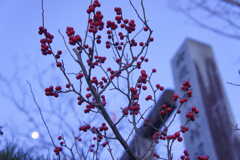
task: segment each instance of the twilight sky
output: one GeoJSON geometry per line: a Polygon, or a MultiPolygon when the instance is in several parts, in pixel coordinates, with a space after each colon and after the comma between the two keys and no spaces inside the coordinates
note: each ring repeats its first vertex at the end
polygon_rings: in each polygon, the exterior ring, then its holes
{"type": "MultiPolygon", "coordinates": [[[[35,84],[39,86],[38,81],[41,77],[44,86],[47,87],[53,80],[60,81],[61,77],[59,73],[55,74],[51,71],[56,71],[53,67],[49,67],[54,60],[49,57],[45,57],[40,54],[39,45],[39,41],[40,37],[37,33],[38,26],[41,25],[41,11],[40,0],[26,0],[22,1],[16,0],[0,0],[0,16],[1,20],[0,29],[1,40],[0,67],[0,75],[6,78],[12,85],[12,90],[9,91],[7,84],[0,82],[1,91],[0,98],[0,125],[4,125],[10,128],[20,129],[26,123],[26,119],[14,107],[14,103],[10,102],[5,96],[15,96],[18,103],[21,98],[29,94],[29,90],[25,81],[29,80],[34,87],[35,84]],[[43,73],[40,76],[38,71],[43,73]],[[42,70],[50,70],[50,72],[42,70]]],[[[213,48],[215,56],[221,75],[226,92],[234,115],[237,123],[240,124],[240,119],[238,115],[240,111],[239,106],[239,92],[240,88],[227,84],[228,81],[235,82],[240,82],[240,78],[237,71],[240,67],[240,60],[239,53],[240,47],[237,41],[220,36],[200,28],[181,14],[170,9],[166,1],[154,0],[145,0],[147,16],[153,29],[155,41],[151,46],[148,55],[151,63],[146,65],[147,69],[155,68],[159,71],[155,77],[158,82],[166,87],[173,88],[173,79],[170,66],[170,60],[174,55],[176,51],[180,46],[185,38],[188,37],[210,44],[213,48]]],[[[52,0],[45,2],[45,23],[50,32],[55,33],[54,47],[64,49],[63,43],[61,38],[57,32],[59,28],[64,33],[66,26],[75,26],[81,34],[84,32],[86,17],[85,11],[88,4],[86,0],[52,0]]],[[[103,0],[101,9],[106,17],[113,17],[113,7],[118,6],[123,7],[123,13],[128,16],[136,18],[127,1],[103,0]]],[[[41,89],[35,88],[36,93],[42,100],[41,102],[45,104],[41,89]]],[[[34,107],[31,100],[25,100],[31,111],[34,107]]],[[[31,127],[32,132],[35,127],[31,127]]]]}

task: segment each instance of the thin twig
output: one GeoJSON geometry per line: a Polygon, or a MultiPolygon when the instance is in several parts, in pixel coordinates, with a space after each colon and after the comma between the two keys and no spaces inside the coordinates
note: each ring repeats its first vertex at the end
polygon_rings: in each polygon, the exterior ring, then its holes
{"type": "Polygon", "coordinates": [[[32,87],[29,81],[27,81],[27,83],[29,86],[32,97],[35,104],[38,110],[41,117],[42,122],[43,120],[44,125],[47,130],[49,136],[53,145],[54,145],[55,148],[56,146],[56,144],[55,144],[52,136],[50,132],[50,130],[45,120],[41,109],[34,94],[32,87]]]}
{"type": "Polygon", "coordinates": [[[42,14],[41,12],[42,16],[42,26],[44,27],[45,26],[44,19],[45,18],[44,11],[44,0],[41,0],[41,6],[42,14]]]}

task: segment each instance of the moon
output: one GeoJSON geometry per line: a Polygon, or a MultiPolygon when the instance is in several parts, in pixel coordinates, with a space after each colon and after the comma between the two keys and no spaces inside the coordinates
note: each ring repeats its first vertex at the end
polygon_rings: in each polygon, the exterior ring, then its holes
{"type": "Polygon", "coordinates": [[[39,137],[39,132],[35,131],[34,130],[31,134],[32,139],[38,139],[39,137]]]}

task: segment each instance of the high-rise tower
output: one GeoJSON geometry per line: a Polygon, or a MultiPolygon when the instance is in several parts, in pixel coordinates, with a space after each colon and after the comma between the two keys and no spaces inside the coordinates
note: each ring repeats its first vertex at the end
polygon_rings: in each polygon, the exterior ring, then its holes
{"type": "Polygon", "coordinates": [[[192,85],[193,97],[182,107],[181,122],[184,123],[186,119],[185,114],[191,109],[192,105],[196,105],[200,110],[198,117],[195,121],[190,124],[190,131],[184,135],[186,148],[190,153],[191,159],[196,159],[197,156],[202,155],[209,155],[210,160],[240,160],[240,146],[239,139],[233,135],[233,118],[227,98],[225,94],[221,79],[219,73],[218,68],[214,59],[212,48],[208,45],[191,39],[186,39],[173,58],[171,63],[174,77],[175,88],[177,93],[182,94],[180,87],[183,81],[189,80],[192,85]]]}

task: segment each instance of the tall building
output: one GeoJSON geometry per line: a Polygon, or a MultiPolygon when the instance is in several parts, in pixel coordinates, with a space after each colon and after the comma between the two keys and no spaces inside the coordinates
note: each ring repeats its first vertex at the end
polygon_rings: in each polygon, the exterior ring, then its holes
{"type": "Polygon", "coordinates": [[[181,122],[183,125],[186,121],[185,114],[190,110],[193,105],[197,106],[199,108],[200,112],[196,120],[189,125],[190,130],[184,137],[186,149],[190,152],[190,158],[193,159],[200,155],[208,155],[211,160],[240,160],[240,143],[238,138],[233,133],[233,125],[234,121],[226,95],[223,86],[216,63],[214,59],[212,48],[208,45],[191,39],[186,39],[171,61],[176,92],[182,94],[180,87],[183,81],[189,80],[192,85],[193,97],[182,107],[181,122]]]}

